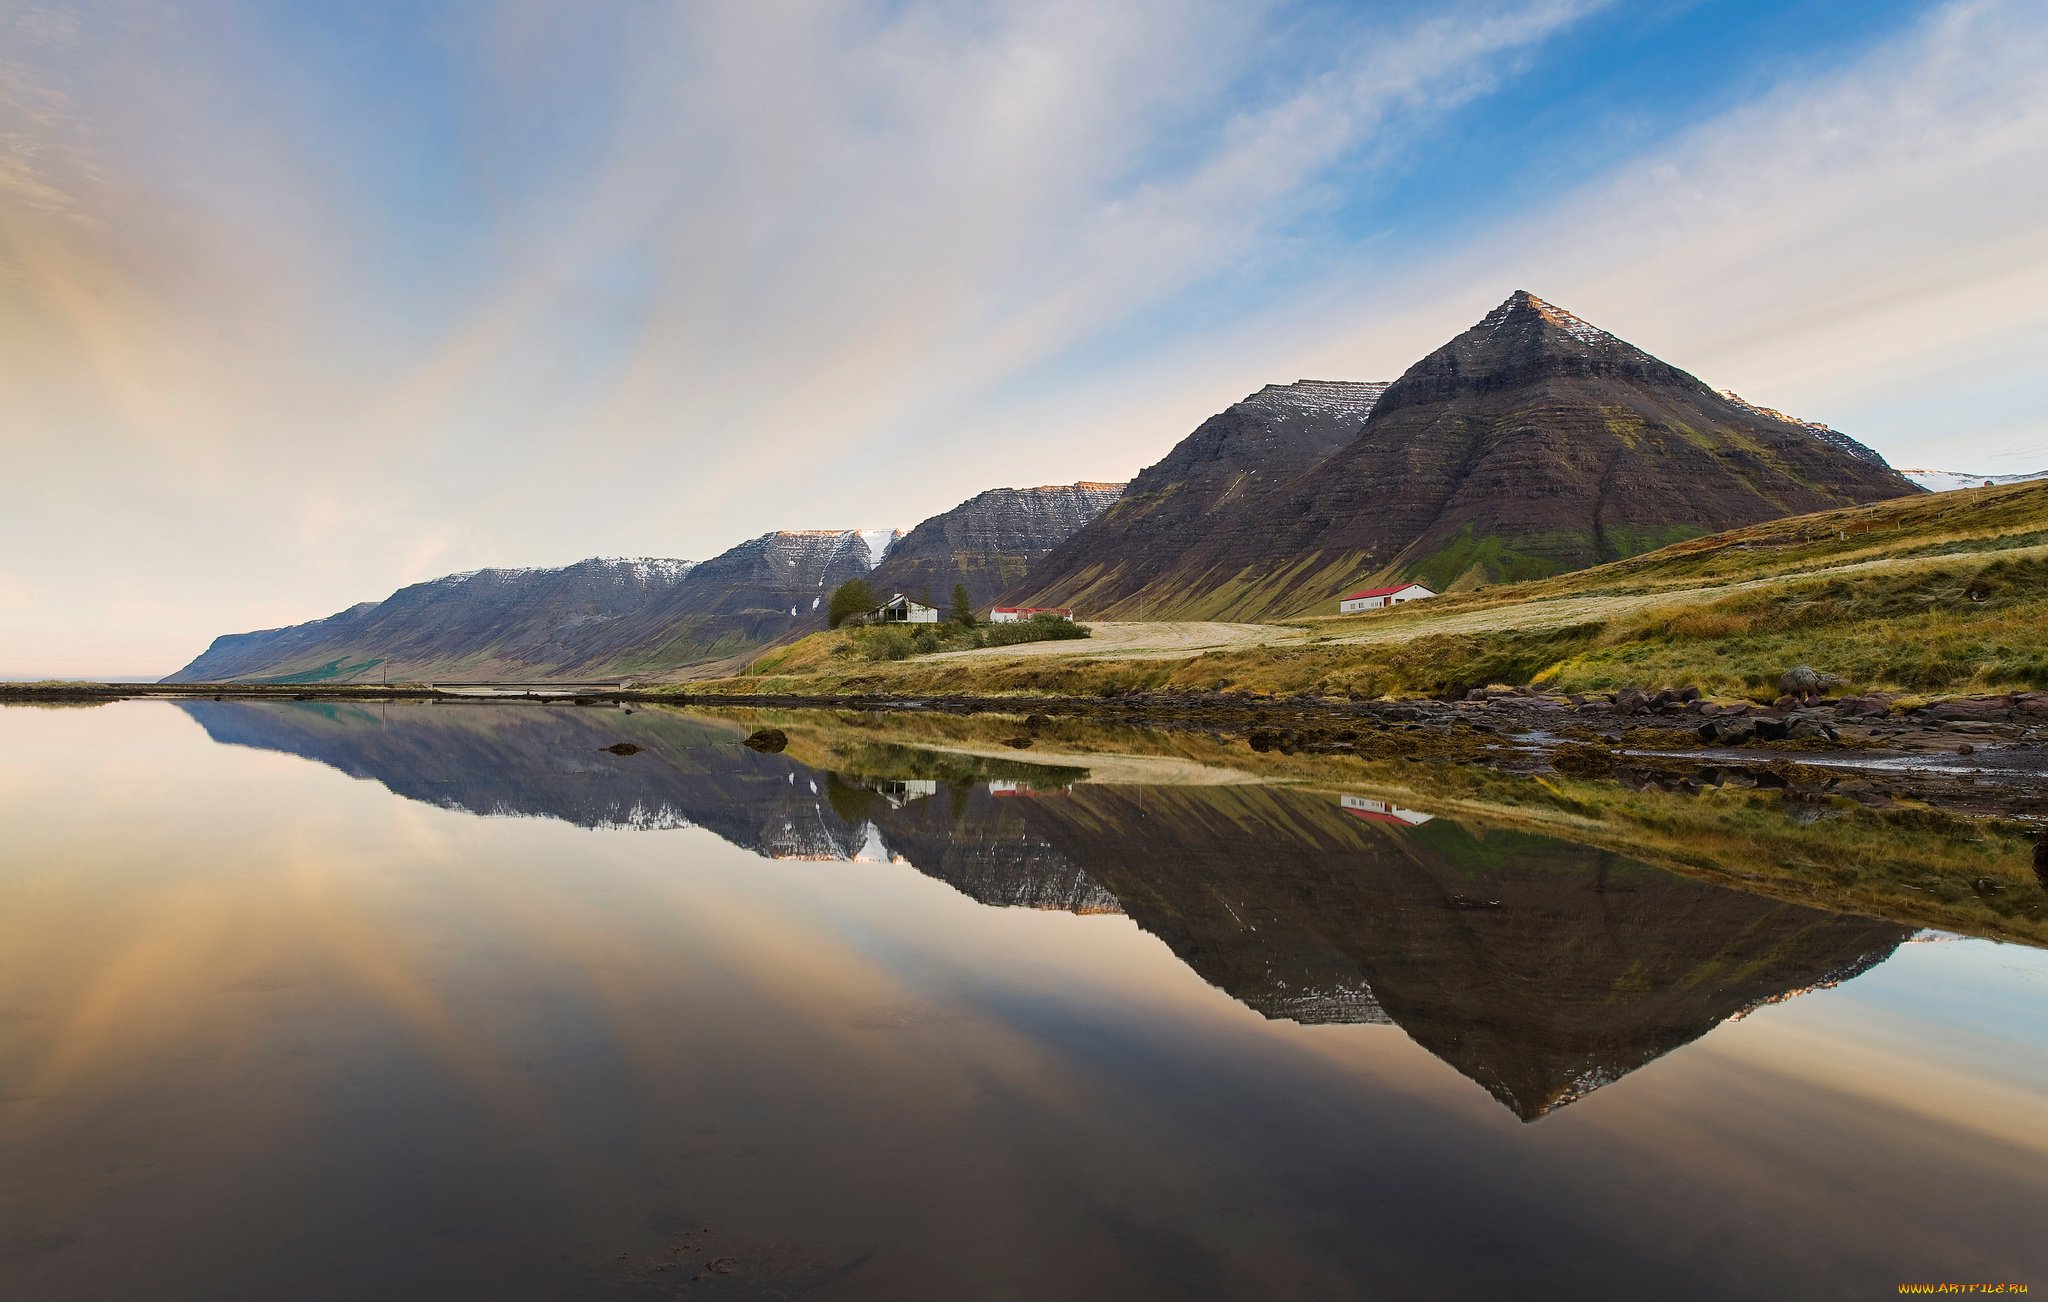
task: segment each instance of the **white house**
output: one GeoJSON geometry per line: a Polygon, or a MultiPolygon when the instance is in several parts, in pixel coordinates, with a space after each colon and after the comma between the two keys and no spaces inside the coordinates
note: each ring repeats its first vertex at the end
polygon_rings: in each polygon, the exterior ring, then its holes
{"type": "Polygon", "coordinates": [[[989,616],[989,622],[994,623],[1020,622],[1040,614],[1052,615],[1072,620],[1072,608],[1057,607],[1049,608],[1019,608],[993,607],[989,616]]]}
{"type": "Polygon", "coordinates": [[[1353,613],[1389,607],[1402,602],[1439,595],[1422,584],[1410,584],[1365,590],[1340,598],[1340,613],[1353,613]]]}
{"type": "Polygon", "coordinates": [[[874,611],[870,618],[876,623],[897,623],[934,624],[940,622],[937,609],[917,602],[897,593],[891,600],[874,611]]]}

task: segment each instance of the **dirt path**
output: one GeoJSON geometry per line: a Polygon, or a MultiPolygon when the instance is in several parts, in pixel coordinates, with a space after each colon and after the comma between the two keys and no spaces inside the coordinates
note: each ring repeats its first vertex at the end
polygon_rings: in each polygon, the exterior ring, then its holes
{"type": "MultiPolygon", "coordinates": [[[[1543,629],[1623,617],[1653,608],[1708,603],[1746,590],[1818,578],[1982,562],[1993,557],[2014,560],[2048,556],[2048,546],[1869,561],[1738,582],[1613,595],[1553,598],[1421,618],[1413,605],[1381,627],[1370,626],[1325,637],[1320,645],[1400,642],[1431,635],[1473,633],[1505,629],[1543,629]]],[[[1302,629],[1275,625],[1195,621],[1092,622],[1093,636],[1085,641],[1054,641],[944,653],[917,658],[917,664],[960,660],[1005,662],[1048,657],[1081,660],[1187,659],[1207,652],[1296,647],[1310,645],[1310,635],[1302,629]]]]}
{"type": "Polygon", "coordinates": [[[1732,583],[1602,596],[1568,597],[1491,607],[1434,618],[1410,618],[1381,629],[1369,628],[1326,638],[1326,644],[1356,644],[1398,642],[1429,635],[1471,633],[1505,629],[1543,629],[1596,621],[1604,621],[1658,607],[1706,604],[1746,590],[1827,577],[1981,563],[1993,558],[2015,560],[2048,556],[2048,546],[1934,556],[1875,560],[1732,583]]]}
{"type": "Polygon", "coordinates": [[[1301,630],[1270,625],[1188,621],[1159,621],[1151,622],[1090,622],[1094,636],[1080,641],[1052,641],[945,653],[919,658],[919,664],[959,660],[1008,660],[1048,656],[1096,659],[1180,659],[1215,650],[1239,650],[1263,646],[1288,646],[1305,644],[1309,635],[1301,630]]]}

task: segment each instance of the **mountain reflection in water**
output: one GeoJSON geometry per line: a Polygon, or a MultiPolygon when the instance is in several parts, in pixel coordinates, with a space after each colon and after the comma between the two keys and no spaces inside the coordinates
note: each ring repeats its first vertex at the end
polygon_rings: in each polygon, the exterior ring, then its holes
{"type": "Polygon", "coordinates": [[[180,702],[214,741],[302,755],[416,800],[488,816],[546,816],[589,827],[699,828],[772,858],[899,860],[985,904],[1128,915],[1205,979],[1266,1017],[1305,1023],[1393,1023],[1527,1121],[1570,1103],[1762,1004],[1849,978],[1884,960],[1912,929],[1879,920],[1810,909],[1695,881],[1601,849],[1418,815],[1382,803],[1259,786],[1148,787],[1071,784],[1078,771],[1006,761],[919,779],[850,778],[740,746],[743,726],[670,712],[463,704],[395,709],[319,703],[180,702]],[[624,758],[600,750],[623,739],[646,749],[624,758]]]}

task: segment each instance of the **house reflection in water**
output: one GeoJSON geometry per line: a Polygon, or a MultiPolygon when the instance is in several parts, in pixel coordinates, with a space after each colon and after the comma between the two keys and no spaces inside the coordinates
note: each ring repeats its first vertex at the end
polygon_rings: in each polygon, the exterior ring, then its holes
{"type": "Polygon", "coordinates": [[[1431,820],[1436,816],[1426,813],[1397,807],[1388,802],[1350,795],[1339,796],[1340,808],[1354,817],[1367,821],[1387,822],[1405,826],[1418,826],[1431,820]]]}

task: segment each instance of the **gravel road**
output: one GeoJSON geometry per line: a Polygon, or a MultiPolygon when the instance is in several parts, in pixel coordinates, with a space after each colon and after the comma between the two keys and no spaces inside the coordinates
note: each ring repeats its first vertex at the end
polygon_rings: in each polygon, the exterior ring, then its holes
{"type": "Polygon", "coordinates": [[[960,659],[1007,660],[1049,656],[1095,659],[1179,659],[1215,650],[1239,650],[1267,645],[1278,647],[1305,644],[1309,636],[1301,630],[1267,625],[1193,621],[1089,622],[1094,635],[1087,640],[1051,641],[946,653],[919,658],[919,663],[960,659]]]}

